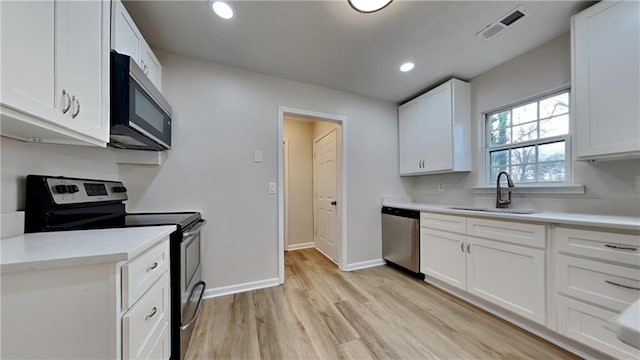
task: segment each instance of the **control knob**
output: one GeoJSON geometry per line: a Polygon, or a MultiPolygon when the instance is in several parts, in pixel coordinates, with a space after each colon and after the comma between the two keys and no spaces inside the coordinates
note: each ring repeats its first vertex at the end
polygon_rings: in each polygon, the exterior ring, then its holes
{"type": "Polygon", "coordinates": [[[64,194],[68,192],[67,186],[65,185],[57,185],[53,186],[53,191],[54,189],[55,193],[62,194],[64,194]]]}
{"type": "Polygon", "coordinates": [[[72,194],[75,193],[79,192],[79,189],[77,185],[68,185],[67,188],[68,193],[72,194]]]}
{"type": "Polygon", "coordinates": [[[126,187],[122,186],[114,186],[116,187],[112,187],[112,189],[111,189],[113,193],[125,193],[127,191],[126,187]]]}

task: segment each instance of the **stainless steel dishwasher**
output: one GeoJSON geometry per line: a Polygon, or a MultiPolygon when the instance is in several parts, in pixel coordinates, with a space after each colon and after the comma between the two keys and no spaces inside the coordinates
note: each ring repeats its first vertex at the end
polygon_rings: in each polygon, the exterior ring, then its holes
{"type": "Polygon", "coordinates": [[[420,215],[419,211],[394,208],[390,207],[382,207],[382,247],[383,257],[389,265],[400,268],[409,272],[416,276],[421,277],[420,270],[420,252],[419,229],[419,219],[420,215]]]}

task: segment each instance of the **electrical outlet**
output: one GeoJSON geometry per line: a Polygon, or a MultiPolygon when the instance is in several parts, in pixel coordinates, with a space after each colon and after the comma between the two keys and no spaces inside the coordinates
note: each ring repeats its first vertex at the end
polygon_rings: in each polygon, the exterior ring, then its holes
{"type": "Polygon", "coordinates": [[[276,184],[275,182],[271,182],[269,183],[268,184],[268,193],[271,194],[276,194],[276,184]]]}
{"type": "Polygon", "coordinates": [[[440,192],[444,192],[445,188],[445,184],[443,183],[439,183],[438,187],[438,191],[440,192]]]}

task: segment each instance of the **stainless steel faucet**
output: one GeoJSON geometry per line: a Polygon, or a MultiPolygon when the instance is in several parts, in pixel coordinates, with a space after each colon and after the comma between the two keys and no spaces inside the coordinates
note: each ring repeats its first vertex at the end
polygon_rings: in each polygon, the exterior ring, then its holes
{"type": "Polygon", "coordinates": [[[501,181],[500,180],[502,175],[506,176],[509,189],[510,188],[514,188],[515,186],[512,179],[511,175],[505,171],[501,171],[497,176],[497,180],[496,207],[499,208],[507,208],[511,202],[511,191],[508,191],[508,199],[502,199],[501,181]]]}

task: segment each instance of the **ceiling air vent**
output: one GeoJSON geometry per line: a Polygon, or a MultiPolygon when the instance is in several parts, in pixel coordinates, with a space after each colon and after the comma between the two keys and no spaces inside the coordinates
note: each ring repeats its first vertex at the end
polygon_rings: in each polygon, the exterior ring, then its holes
{"type": "Polygon", "coordinates": [[[495,36],[503,31],[524,17],[529,14],[528,10],[520,6],[507,14],[497,21],[487,26],[483,30],[476,34],[476,36],[481,38],[487,40],[495,36]]]}

